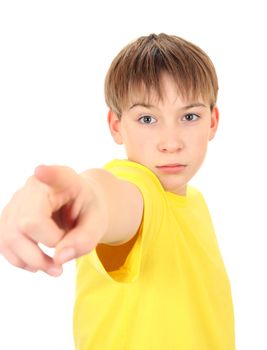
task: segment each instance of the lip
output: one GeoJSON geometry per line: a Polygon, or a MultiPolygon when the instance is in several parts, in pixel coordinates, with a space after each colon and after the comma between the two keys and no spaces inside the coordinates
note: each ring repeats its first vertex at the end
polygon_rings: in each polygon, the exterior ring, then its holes
{"type": "Polygon", "coordinates": [[[181,164],[175,163],[177,164],[168,164],[160,166],[157,166],[157,168],[161,170],[163,173],[170,174],[175,174],[180,172],[185,169],[186,165],[182,164],[181,164]]]}

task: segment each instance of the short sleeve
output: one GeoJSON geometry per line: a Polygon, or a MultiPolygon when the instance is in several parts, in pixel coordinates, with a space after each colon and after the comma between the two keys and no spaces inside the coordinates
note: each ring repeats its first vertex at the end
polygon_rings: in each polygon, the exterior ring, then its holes
{"type": "Polygon", "coordinates": [[[135,281],[138,277],[140,273],[147,254],[149,254],[149,249],[160,228],[166,204],[165,201],[164,190],[159,180],[154,173],[145,167],[135,162],[120,160],[115,160],[104,166],[104,169],[110,172],[117,177],[123,180],[128,181],[138,187],[142,195],[144,203],[144,207],[142,221],[137,234],[137,238],[126,259],[123,265],[117,270],[109,272],[106,271],[97,254],[96,249],[89,254],[90,263],[104,276],[114,281],[127,283],[135,281]]]}

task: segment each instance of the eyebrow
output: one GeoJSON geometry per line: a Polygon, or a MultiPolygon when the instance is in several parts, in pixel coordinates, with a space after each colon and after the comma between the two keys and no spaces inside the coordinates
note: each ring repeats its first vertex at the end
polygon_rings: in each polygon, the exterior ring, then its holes
{"type": "MultiPolygon", "coordinates": [[[[196,107],[203,107],[207,108],[208,106],[202,103],[198,102],[193,102],[188,105],[183,106],[181,109],[182,110],[187,110],[196,107]]],[[[139,103],[135,103],[128,109],[130,110],[136,107],[141,106],[139,107],[152,108],[157,108],[156,106],[149,104],[141,102],[137,102],[139,103]]]]}

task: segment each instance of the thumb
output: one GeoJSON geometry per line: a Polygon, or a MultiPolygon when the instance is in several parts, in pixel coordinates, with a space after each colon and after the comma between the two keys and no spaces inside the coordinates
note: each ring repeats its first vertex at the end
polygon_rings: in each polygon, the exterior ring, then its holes
{"type": "Polygon", "coordinates": [[[54,258],[54,263],[61,265],[69,261],[77,258],[90,252],[95,248],[98,243],[99,239],[93,235],[88,232],[88,226],[83,225],[79,225],[78,227],[71,230],[59,243],[56,247],[54,258]]]}

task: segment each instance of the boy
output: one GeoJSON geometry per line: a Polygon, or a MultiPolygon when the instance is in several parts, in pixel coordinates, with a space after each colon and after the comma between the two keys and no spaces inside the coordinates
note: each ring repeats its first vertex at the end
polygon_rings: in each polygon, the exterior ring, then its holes
{"type": "Polygon", "coordinates": [[[216,103],[218,88],[216,73],[212,63],[206,54],[195,45],[175,36],[153,34],[138,39],[124,48],[113,61],[106,77],[105,86],[106,101],[109,108],[108,121],[111,133],[116,143],[125,145],[128,160],[113,160],[102,169],[91,169],[80,175],[70,168],[55,166],[41,166],[36,168],[35,173],[14,196],[3,212],[0,225],[0,252],[14,265],[32,271],[42,270],[54,276],[60,275],[65,262],[77,257],[77,295],[74,316],[74,333],[76,350],[99,349],[132,349],[234,350],[234,322],[230,286],[219,250],[208,210],[200,193],[187,185],[203,162],[209,141],[213,138],[217,130],[219,115],[216,103]],[[43,253],[38,243],[55,248],[55,254],[52,258],[43,253]]]}

